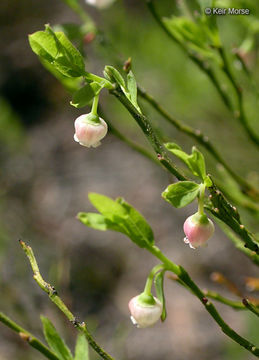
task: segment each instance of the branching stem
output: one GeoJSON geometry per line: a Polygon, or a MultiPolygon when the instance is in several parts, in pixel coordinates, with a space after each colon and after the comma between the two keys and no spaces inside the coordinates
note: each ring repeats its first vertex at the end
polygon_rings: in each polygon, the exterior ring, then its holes
{"type": "MultiPolygon", "coordinates": [[[[244,246],[255,252],[257,254],[259,254],[259,248],[256,240],[252,234],[246,229],[244,225],[240,223],[240,218],[236,208],[230,204],[214,183],[208,190],[210,193],[211,204],[207,205],[206,209],[229,226],[241,238],[244,243],[244,246]]],[[[149,121],[146,116],[142,114],[136,109],[119,88],[110,91],[113,95],[117,97],[118,99],[129,112],[139,125],[147,139],[156,153],[159,161],[167,170],[179,180],[182,181],[188,180],[188,178],[179,172],[168,156],[164,147],[156,135],[149,121]]]]}
{"type": "Polygon", "coordinates": [[[205,295],[202,291],[193,281],[188,274],[184,268],[175,264],[163,254],[159,248],[155,246],[150,247],[152,248],[147,249],[162,262],[164,263],[165,267],[179,277],[179,278],[192,292],[201,302],[205,308],[212,317],[220,327],[223,332],[229,337],[233,340],[240,345],[245,348],[258,358],[259,356],[259,349],[250,342],[241,336],[232,329],[221,317],[212,303],[208,301],[205,295]]]}
{"type": "Polygon", "coordinates": [[[0,311],[0,322],[1,322],[14,331],[19,334],[20,338],[27,342],[30,346],[34,348],[40,352],[47,358],[51,360],[59,360],[59,357],[38,339],[29,332],[20,326],[0,311]]]}
{"type": "Polygon", "coordinates": [[[214,158],[217,161],[222,165],[239,185],[244,192],[250,197],[254,200],[259,201],[259,194],[258,190],[237,174],[233,170],[226,162],[224,159],[216,149],[207,136],[206,136],[199,130],[193,128],[185,124],[181,120],[176,119],[167,112],[148,92],[139,86],[138,87],[138,94],[154,108],[163,118],[177,129],[185,134],[190,137],[193,138],[207,150],[214,158]]]}
{"type": "Polygon", "coordinates": [[[236,115],[249,137],[258,147],[259,145],[259,138],[250,127],[247,120],[244,109],[244,101],[242,89],[240,87],[237,83],[233,75],[228,62],[225,51],[224,50],[221,46],[218,50],[220,56],[223,62],[223,70],[228,79],[232,85],[235,91],[238,101],[238,111],[236,115]]]}
{"type": "Polygon", "coordinates": [[[30,262],[32,268],[34,280],[35,280],[42,290],[46,292],[51,300],[63,313],[67,318],[79,331],[83,332],[87,339],[90,346],[105,360],[113,360],[113,358],[100,347],[94,339],[89,331],[85,322],[81,322],[77,321],[75,317],[72,313],[67,307],[62,300],[58,295],[54,287],[52,286],[43,279],[40,273],[38,265],[32,249],[31,247],[25,244],[25,242],[20,240],[21,246],[28,258],[30,262]]]}
{"type": "Polygon", "coordinates": [[[250,127],[248,123],[244,112],[244,108],[243,97],[242,91],[235,80],[233,76],[227,61],[225,53],[222,47],[218,47],[219,54],[223,62],[223,69],[222,69],[234,88],[236,94],[238,99],[238,115],[236,116],[236,112],[234,107],[229,99],[229,97],[217,78],[209,65],[204,63],[198,56],[189,51],[187,47],[180,41],[169,31],[164,23],[158,14],[154,5],[153,0],[147,0],[147,4],[150,11],[157,23],[164,32],[186,52],[188,56],[209,78],[221,97],[223,101],[229,110],[237,117],[251,140],[259,147],[259,138],[250,127]]]}

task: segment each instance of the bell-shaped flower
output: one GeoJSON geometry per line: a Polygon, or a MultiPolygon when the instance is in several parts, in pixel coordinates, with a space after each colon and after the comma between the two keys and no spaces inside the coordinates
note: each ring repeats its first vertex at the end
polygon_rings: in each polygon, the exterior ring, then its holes
{"type": "Polygon", "coordinates": [[[80,116],[76,119],[74,124],[75,128],[74,140],[83,146],[90,147],[96,147],[100,145],[100,140],[104,138],[107,133],[108,128],[106,122],[101,118],[91,113],[85,114],[80,116]]]}
{"type": "Polygon", "coordinates": [[[103,9],[108,7],[116,0],[85,0],[86,3],[90,5],[94,6],[100,9],[103,9]]]}
{"type": "Polygon", "coordinates": [[[187,218],[183,226],[186,237],[184,238],[184,242],[194,249],[201,246],[206,246],[207,244],[206,243],[209,238],[213,235],[215,228],[214,230],[214,225],[212,221],[204,214],[201,214],[197,213],[187,218]]]}
{"type": "Polygon", "coordinates": [[[134,325],[135,325],[139,328],[144,328],[152,326],[158,321],[161,316],[163,308],[161,302],[155,297],[151,296],[147,296],[143,294],[134,297],[130,300],[128,304],[131,315],[131,319],[134,325]]]}

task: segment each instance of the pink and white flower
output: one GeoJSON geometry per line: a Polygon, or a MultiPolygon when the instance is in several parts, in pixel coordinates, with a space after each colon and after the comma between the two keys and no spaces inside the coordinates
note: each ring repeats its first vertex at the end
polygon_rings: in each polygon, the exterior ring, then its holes
{"type": "Polygon", "coordinates": [[[106,123],[103,119],[96,116],[91,114],[85,114],[80,116],[76,119],[74,124],[75,128],[74,140],[83,146],[90,147],[96,147],[101,144],[100,140],[104,138],[107,133],[108,128],[106,123]]]}
{"type": "Polygon", "coordinates": [[[152,326],[158,321],[161,316],[162,312],[163,309],[162,304],[156,297],[153,297],[153,298],[155,302],[152,306],[152,304],[144,303],[139,301],[139,295],[134,297],[133,297],[129,302],[128,306],[131,314],[131,319],[134,325],[135,325],[139,328],[144,328],[152,326]]]}
{"type": "Polygon", "coordinates": [[[201,215],[197,213],[187,218],[183,226],[186,237],[184,238],[184,242],[194,249],[201,246],[206,246],[207,244],[206,243],[209,238],[213,235],[214,231],[214,226],[213,222],[209,219],[208,219],[206,215],[201,215]]]}
{"type": "Polygon", "coordinates": [[[116,0],[85,0],[86,3],[90,5],[94,6],[100,9],[103,9],[108,7],[116,0]]]}

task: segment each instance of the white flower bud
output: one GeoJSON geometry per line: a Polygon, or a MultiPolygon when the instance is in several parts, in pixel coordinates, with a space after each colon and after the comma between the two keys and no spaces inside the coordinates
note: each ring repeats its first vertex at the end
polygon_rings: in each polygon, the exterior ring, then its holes
{"type": "Polygon", "coordinates": [[[94,6],[100,9],[103,9],[108,7],[116,0],[85,0],[86,3],[90,5],[94,6]]]}
{"type": "Polygon", "coordinates": [[[139,328],[144,328],[149,327],[153,325],[158,321],[161,316],[162,312],[163,309],[162,304],[156,297],[153,297],[154,301],[154,304],[144,303],[142,300],[138,299],[142,296],[140,295],[133,297],[129,302],[128,306],[131,314],[131,319],[134,325],[135,325],[139,328]]]}
{"type": "Polygon", "coordinates": [[[100,140],[104,138],[107,133],[108,128],[106,122],[102,119],[90,113],[91,114],[85,114],[80,116],[76,119],[74,124],[75,128],[74,140],[81,145],[88,147],[96,147],[100,145],[100,140]]]}

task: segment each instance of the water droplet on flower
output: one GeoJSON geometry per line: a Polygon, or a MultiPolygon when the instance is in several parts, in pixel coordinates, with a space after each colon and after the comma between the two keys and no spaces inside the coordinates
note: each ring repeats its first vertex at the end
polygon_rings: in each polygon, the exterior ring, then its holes
{"type": "Polygon", "coordinates": [[[188,237],[185,237],[183,240],[185,244],[189,244],[189,241],[188,237]]]}

